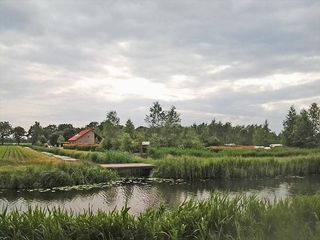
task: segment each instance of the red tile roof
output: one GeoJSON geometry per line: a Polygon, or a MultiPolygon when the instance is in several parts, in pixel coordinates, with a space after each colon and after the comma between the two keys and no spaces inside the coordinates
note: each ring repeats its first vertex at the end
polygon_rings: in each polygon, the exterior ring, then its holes
{"type": "Polygon", "coordinates": [[[84,130],[83,130],[69,139],[68,141],[76,141],[84,136],[91,131],[93,130],[89,128],[84,130]]]}

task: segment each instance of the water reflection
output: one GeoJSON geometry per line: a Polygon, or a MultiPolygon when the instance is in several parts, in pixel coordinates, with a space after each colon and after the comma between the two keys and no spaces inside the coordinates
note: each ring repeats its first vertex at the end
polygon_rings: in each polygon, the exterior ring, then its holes
{"type": "Polygon", "coordinates": [[[25,192],[7,191],[0,193],[0,210],[6,207],[10,210],[17,209],[24,211],[30,206],[37,206],[50,208],[57,207],[61,207],[69,211],[77,213],[90,209],[94,212],[99,210],[106,211],[111,211],[114,209],[120,209],[126,206],[130,207],[130,212],[134,214],[138,214],[142,212],[147,208],[157,206],[162,202],[172,205],[176,205],[191,198],[195,198],[201,200],[208,198],[212,192],[217,191],[222,192],[228,192],[232,195],[240,193],[249,194],[255,194],[260,198],[272,201],[283,199],[296,195],[303,195],[320,193],[320,176],[312,176],[314,177],[298,178],[266,179],[260,180],[201,181],[192,183],[160,183],[154,182],[126,183],[119,186],[107,187],[96,189],[62,191],[50,192],[25,192]]]}

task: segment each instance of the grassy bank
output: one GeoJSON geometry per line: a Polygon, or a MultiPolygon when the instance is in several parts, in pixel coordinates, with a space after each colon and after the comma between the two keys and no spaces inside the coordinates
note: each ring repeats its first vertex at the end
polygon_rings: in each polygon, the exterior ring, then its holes
{"type": "Polygon", "coordinates": [[[91,161],[97,163],[105,164],[108,163],[126,163],[135,162],[137,161],[133,155],[129,153],[120,151],[116,151],[112,150],[103,152],[96,152],[98,151],[93,152],[74,150],[58,148],[49,148],[34,146],[32,146],[32,148],[38,151],[43,151],[52,153],[58,155],[66,156],[84,160],[91,161]]]}
{"type": "Polygon", "coordinates": [[[138,217],[134,217],[128,213],[128,209],[107,213],[101,212],[94,214],[90,212],[80,215],[73,215],[57,209],[51,211],[40,209],[30,209],[26,212],[10,212],[3,211],[0,215],[0,238],[7,239],[56,239],[63,239],[67,240],[76,239],[193,239],[275,239],[283,240],[308,239],[319,239],[320,233],[320,196],[297,197],[291,200],[283,201],[273,205],[266,202],[257,200],[252,197],[239,196],[231,199],[226,195],[215,194],[209,199],[200,203],[190,201],[172,209],[161,207],[149,210],[138,217]]]}
{"type": "Polygon", "coordinates": [[[255,158],[233,157],[209,158],[182,157],[172,158],[168,158],[156,161],[157,166],[153,172],[153,177],[193,180],[205,179],[230,178],[259,178],[268,177],[287,176],[298,175],[303,176],[313,174],[320,174],[320,154],[315,154],[315,155],[291,157],[287,158],[255,158]]]}
{"type": "Polygon", "coordinates": [[[63,186],[95,183],[108,182],[117,178],[117,175],[113,172],[85,162],[68,163],[56,158],[50,157],[30,149],[17,146],[0,146],[0,189],[10,189],[45,188],[63,186]]]}

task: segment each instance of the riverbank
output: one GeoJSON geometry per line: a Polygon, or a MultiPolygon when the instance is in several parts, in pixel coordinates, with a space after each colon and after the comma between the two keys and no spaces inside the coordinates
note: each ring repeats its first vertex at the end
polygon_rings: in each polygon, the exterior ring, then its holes
{"type": "Polygon", "coordinates": [[[71,163],[52,157],[40,153],[28,148],[17,146],[0,146],[0,189],[21,189],[44,188],[49,188],[61,186],[67,186],[83,184],[89,184],[114,181],[118,178],[117,174],[112,171],[104,169],[98,166],[82,161],[71,163]]]}
{"type": "Polygon", "coordinates": [[[137,218],[128,213],[128,209],[124,208],[120,211],[114,211],[110,213],[99,212],[95,214],[89,211],[84,214],[77,215],[68,213],[62,210],[58,209],[48,211],[40,208],[34,208],[24,212],[15,211],[11,212],[2,211],[0,215],[0,238],[19,239],[125,239],[316,239],[320,234],[320,195],[298,197],[273,204],[251,197],[239,196],[231,198],[225,194],[213,194],[209,199],[202,202],[188,201],[177,207],[171,208],[163,206],[147,210],[137,218]]]}

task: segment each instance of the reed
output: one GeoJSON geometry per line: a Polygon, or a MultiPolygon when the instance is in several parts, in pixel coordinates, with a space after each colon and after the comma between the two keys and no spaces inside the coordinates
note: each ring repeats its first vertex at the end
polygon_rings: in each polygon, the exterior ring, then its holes
{"type": "Polygon", "coordinates": [[[293,157],[285,158],[277,158],[273,157],[265,158],[247,158],[241,157],[207,158],[184,157],[170,158],[159,160],[155,162],[157,166],[152,174],[154,177],[192,180],[207,179],[218,179],[241,178],[250,178],[252,179],[268,177],[287,176],[297,175],[302,176],[314,174],[320,174],[320,157],[319,153],[314,155],[293,157]]]}
{"type": "Polygon", "coordinates": [[[291,239],[317,239],[320,235],[320,195],[298,197],[273,204],[265,201],[259,200],[252,196],[238,196],[231,198],[225,194],[215,193],[207,200],[200,202],[192,200],[174,208],[169,208],[163,205],[157,208],[150,209],[136,217],[130,215],[128,208],[109,213],[101,212],[94,214],[89,211],[79,215],[68,213],[60,209],[49,210],[37,208],[29,209],[25,212],[14,211],[10,212],[3,210],[0,214],[0,239],[43,239],[50,240],[63,239],[67,240],[78,239],[140,239],[159,239],[163,240],[172,239],[259,239],[263,240],[272,239],[291,239]]]}

